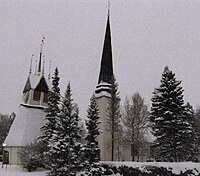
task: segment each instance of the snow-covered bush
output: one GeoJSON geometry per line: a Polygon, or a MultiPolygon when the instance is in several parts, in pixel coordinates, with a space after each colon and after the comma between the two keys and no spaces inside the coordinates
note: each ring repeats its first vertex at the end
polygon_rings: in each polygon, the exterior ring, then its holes
{"type": "MultiPolygon", "coordinates": [[[[164,176],[199,176],[200,174],[200,172],[195,168],[191,169],[191,168],[186,169],[186,167],[184,170],[180,170],[180,172],[179,173],[175,172],[174,171],[172,168],[160,166],[146,165],[144,165],[140,167],[133,167],[129,165],[120,165],[118,166],[102,163],[102,165],[104,169],[105,170],[103,175],[110,176],[116,175],[125,176],[164,176]]],[[[173,166],[173,163],[172,164],[173,166]]]]}
{"type": "Polygon", "coordinates": [[[22,166],[28,170],[30,172],[37,169],[38,168],[44,167],[46,159],[45,158],[44,154],[43,154],[46,147],[43,142],[33,142],[35,143],[26,146],[22,148],[21,149],[18,154],[19,154],[22,166]]]}

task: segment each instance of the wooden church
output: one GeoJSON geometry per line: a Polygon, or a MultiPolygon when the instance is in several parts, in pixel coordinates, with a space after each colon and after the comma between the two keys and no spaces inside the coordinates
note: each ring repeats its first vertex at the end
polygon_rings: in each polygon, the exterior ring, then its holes
{"type": "Polygon", "coordinates": [[[43,56],[42,53],[43,44],[43,40],[42,40],[40,53],[36,68],[35,73],[32,73],[32,62],[30,68],[29,75],[24,88],[23,91],[22,101],[20,105],[17,113],[16,118],[13,123],[6,139],[4,143],[4,150],[8,153],[9,159],[9,164],[20,164],[20,159],[18,155],[18,151],[23,147],[35,141],[41,134],[40,128],[44,123],[45,114],[44,109],[47,105],[47,94],[49,89],[50,77],[47,80],[44,75],[44,59],[42,63],[43,56]]]}

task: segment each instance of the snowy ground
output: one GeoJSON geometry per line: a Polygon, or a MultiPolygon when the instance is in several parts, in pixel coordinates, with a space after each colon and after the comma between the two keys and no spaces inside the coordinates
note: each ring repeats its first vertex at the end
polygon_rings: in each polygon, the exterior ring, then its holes
{"type": "MultiPolygon", "coordinates": [[[[191,169],[194,171],[195,175],[199,175],[200,171],[200,163],[185,162],[181,163],[174,163],[156,162],[116,162],[104,162],[106,161],[102,162],[105,163],[109,165],[118,166],[116,167],[123,165],[130,166],[135,168],[139,167],[142,171],[144,168],[144,166],[150,166],[148,165],[160,167],[171,168],[173,173],[179,174],[181,171],[185,171],[186,170],[191,169]]],[[[37,170],[33,172],[27,172],[27,170],[22,168],[22,167],[14,165],[14,166],[7,165],[7,170],[5,164],[3,168],[2,167],[2,163],[0,163],[0,176],[46,176],[46,171],[42,170],[37,170]]],[[[114,176],[118,176],[120,175],[116,175],[114,176]]]]}
{"type": "Polygon", "coordinates": [[[24,169],[19,166],[13,166],[7,165],[7,170],[5,164],[3,168],[2,167],[2,163],[0,163],[0,176],[46,176],[46,174],[44,170],[37,170],[33,172],[28,172],[24,169]]]}
{"type": "Polygon", "coordinates": [[[139,168],[141,170],[145,170],[145,166],[149,166],[164,167],[170,169],[168,170],[172,170],[172,172],[176,174],[180,174],[182,172],[180,171],[193,170],[196,176],[200,174],[200,163],[186,162],[171,163],[169,162],[116,162],[104,161],[105,164],[114,166],[118,167],[123,165],[125,166],[129,166],[135,168],[139,168]]]}

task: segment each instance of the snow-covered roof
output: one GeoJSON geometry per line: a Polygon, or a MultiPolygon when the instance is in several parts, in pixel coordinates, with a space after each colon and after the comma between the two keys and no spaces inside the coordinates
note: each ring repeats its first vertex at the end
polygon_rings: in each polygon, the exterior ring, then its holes
{"type": "Polygon", "coordinates": [[[95,97],[97,98],[104,97],[111,97],[110,93],[109,93],[106,91],[102,91],[99,93],[95,93],[95,97]]]}
{"type": "Polygon", "coordinates": [[[13,123],[6,139],[4,143],[8,146],[24,146],[31,143],[32,142],[34,142],[41,134],[40,128],[42,127],[44,123],[45,113],[43,108],[34,108],[26,107],[22,105],[20,105],[18,112],[15,119],[13,123]]]}
{"type": "Polygon", "coordinates": [[[24,88],[24,91],[22,92],[26,92],[28,90],[32,89],[36,89],[43,79],[43,83],[44,81],[46,86],[44,87],[49,87],[49,81],[46,81],[45,77],[43,76],[45,75],[29,75],[28,79],[24,88]]]}
{"type": "Polygon", "coordinates": [[[39,75],[30,75],[30,80],[31,88],[34,89],[36,88],[40,81],[42,77],[42,75],[38,76],[39,75]]]}

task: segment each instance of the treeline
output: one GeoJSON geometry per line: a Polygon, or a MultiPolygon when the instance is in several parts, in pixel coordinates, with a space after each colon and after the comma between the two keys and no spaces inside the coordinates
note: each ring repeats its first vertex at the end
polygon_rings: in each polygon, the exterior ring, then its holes
{"type": "MultiPolygon", "coordinates": [[[[108,104],[108,130],[112,137],[112,146],[111,160],[120,160],[120,153],[124,146],[124,141],[131,145],[130,157],[132,155],[132,161],[138,161],[141,154],[141,149],[144,152],[149,152],[146,146],[148,142],[148,133],[150,132],[154,135],[155,140],[151,142],[151,149],[153,149],[152,157],[157,161],[177,162],[184,161],[199,161],[200,137],[200,110],[194,111],[192,107],[189,103],[185,104],[183,96],[183,89],[181,86],[181,81],[177,81],[174,73],[166,66],[161,78],[160,84],[153,92],[152,101],[152,105],[149,112],[148,108],[141,95],[137,92],[130,97],[126,98],[123,108],[120,107],[120,98],[118,89],[118,85],[114,77],[112,77],[110,90],[111,94],[108,104]]],[[[97,138],[100,133],[99,126],[99,110],[97,105],[95,95],[92,96],[87,110],[86,131],[79,125],[80,119],[78,106],[73,100],[70,82],[66,87],[65,95],[61,95],[59,85],[59,73],[56,67],[52,80],[52,87],[48,97],[48,105],[46,112],[45,124],[41,129],[43,132],[43,136],[40,136],[37,142],[26,148],[21,153],[21,158],[24,166],[28,168],[36,168],[40,166],[49,168],[49,175],[53,176],[62,175],[75,175],[78,173],[85,175],[103,175],[103,169],[99,163],[100,157],[100,151],[97,138]],[[22,154],[29,150],[24,157],[22,154]]]]}
{"type": "Polygon", "coordinates": [[[2,147],[3,142],[4,142],[6,137],[13,122],[16,116],[16,115],[14,112],[9,115],[5,114],[0,114],[0,146],[2,147]]]}

